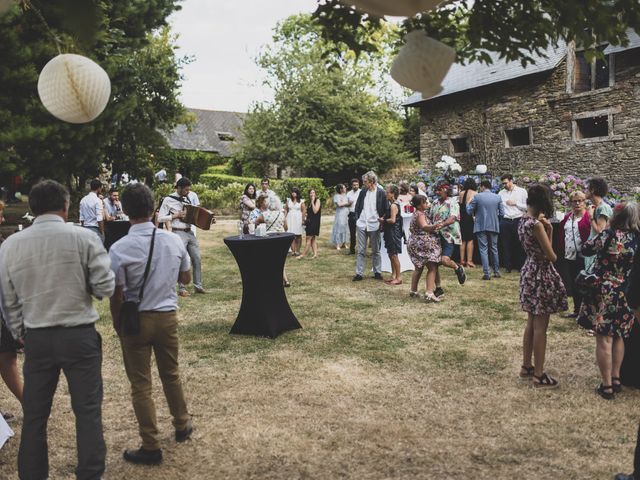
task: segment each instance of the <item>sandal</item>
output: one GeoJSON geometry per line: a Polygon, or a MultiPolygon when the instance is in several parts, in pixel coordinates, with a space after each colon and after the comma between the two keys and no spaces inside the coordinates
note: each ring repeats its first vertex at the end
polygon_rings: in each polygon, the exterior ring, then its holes
{"type": "Polygon", "coordinates": [[[559,384],[557,380],[550,376],[546,374],[548,373],[544,373],[540,376],[532,375],[534,388],[541,389],[549,389],[558,387],[559,384]]]}
{"type": "Polygon", "coordinates": [[[289,281],[284,281],[283,284],[284,287],[290,287],[291,285],[289,281]]]}
{"type": "Polygon", "coordinates": [[[615,395],[614,392],[614,388],[612,385],[606,386],[601,383],[595,390],[598,395],[600,395],[603,399],[610,400],[614,399],[615,395]],[[610,392],[606,391],[610,389],[610,392]]]}
{"type": "Polygon", "coordinates": [[[430,302],[436,303],[438,303],[442,300],[438,297],[434,295],[436,294],[432,293],[425,293],[423,299],[428,303],[432,303],[430,302]]]}
{"type": "Polygon", "coordinates": [[[530,379],[534,374],[534,366],[527,367],[523,365],[521,366],[521,370],[518,376],[522,379],[530,379]]]}
{"type": "Polygon", "coordinates": [[[612,386],[614,393],[621,393],[622,389],[622,386],[620,377],[612,377],[612,386]]]}
{"type": "Polygon", "coordinates": [[[409,293],[409,297],[414,298],[419,296],[418,292],[414,291],[410,291],[409,293]]]}

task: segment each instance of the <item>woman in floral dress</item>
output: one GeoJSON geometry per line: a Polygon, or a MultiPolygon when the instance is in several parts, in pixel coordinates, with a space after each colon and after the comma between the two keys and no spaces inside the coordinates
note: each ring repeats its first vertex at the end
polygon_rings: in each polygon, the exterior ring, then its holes
{"type": "Polygon", "coordinates": [[[529,314],[523,337],[523,361],[519,377],[526,379],[532,378],[534,387],[539,388],[553,388],[558,386],[558,381],[544,372],[544,365],[546,349],[547,331],[550,315],[568,309],[568,305],[565,287],[560,276],[553,265],[557,258],[552,247],[552,226],[548,219],[553,217],[553,203],[550,190],[544,185],[535,185],[529,188],[527,202],[528,210],[518,226],[518,235],[527,256],[526,260],[521,270],[520,287],[520,302],[522,309],[529,314]],[[532,357],[535,357],[535,368],[532,362],[532,357]]]}
{"type": "Polygon", "coordinates": [[[407,244],[407,251],[410,258],[415,267],[412,277],[410,296],[417,297],[418,284],[425,266],[427,267],[425,300],[431,302],[438,302],[441,300],[434,294],[437,266],[440,261],[441,249],[439,238],[436,232],[439,225],[433,225],[425,213],[427,206],[427,198],[421,195],[415,195],[412,200],[412,204],[415,209],[410,225],[410,237],[407,244]]]}
{"type": "Polygon", "coordinates": [[[637,203],[627,203],[616,206],[609,228],[597,236],[586,241],[582,248],[583,255],[594,255],[595,260],[593,271],[597,279],[595,286],[598,294],[584,297],[579,315],[578,321],[591,323],[596,334],[596,357],[603,381],[595,391],[605,399],[613,399],[615,394],[621,390],[620,369],[624,355],[624,339],[628,338],[635,319],[634,313],[627,303],[625,292],[632,270],[634,257],[640,248],[640,221],[637,203]]]}

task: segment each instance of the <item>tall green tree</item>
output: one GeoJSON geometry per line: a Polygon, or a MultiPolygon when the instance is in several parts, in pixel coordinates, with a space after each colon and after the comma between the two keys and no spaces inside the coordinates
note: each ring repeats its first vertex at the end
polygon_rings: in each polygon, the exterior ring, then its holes
{"type": "Polygon", "coordinates": [[[170,128],[181,120],[184,110],[177,98],[180,76],[179,69],[184,60],[175,55],[171,37],[166,28],[166,18],[179,7],[176,0],[110,0],[79,2],[71,0],[31,0],[0,18],[0,125],[0,174],[14,173],[25,176],[28,182],[44,176],[70,183],[72,176],[80,180],[97,175],[103,163],[112,163],[116,170],[125,169],[135,175],[144,173],[154,150],[164,144],[156,129],[170,128]],[[37,92],[38,74],[46,63],[58,53],[57,42],[64,53],[78,53],[91,58],[103,67],[110,76],[112,87],[110,100],[104,112],[91,123],[79,125],[68,124],[51,116],[40,103],[37,92]],[[39,13],[48,25],[43,25],[39,13]]]}
{"type": "Polygon", "coordinates": [[[267,73],[267,82],[275,91],[273,102],[258,104],[248,116],[244,125],[244,142],[238,156],[245,169],[255,174],[264,174],[271,164],[301,170],[306,174],[330,179],[344,177],[373,168],[379,171],[384,171],[406,156],[402,146],[402,123],[399,114],[375,92],[384,87],[380,82],[382,69],[388,58],[386,47],[391,45],[395,32],[392,28],[371,31],[368,40],[380,47],[359,57],[343,44],[323,41],[320,30],[308,14],[288,17],[275,28],[274,46],[265,50],[258,58],[258,63],[267,73]]]}

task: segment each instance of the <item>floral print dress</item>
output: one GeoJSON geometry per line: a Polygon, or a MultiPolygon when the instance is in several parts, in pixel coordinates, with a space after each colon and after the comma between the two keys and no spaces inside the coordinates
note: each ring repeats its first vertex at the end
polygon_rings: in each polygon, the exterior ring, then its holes
{"type": "Polygon", "coordinates": [[[427,224],[431,224],[427,215],[420,211],[416,210],[410,223],[410,236],[407,245],[407,252],[412,262],[416,268],[422,268],[428,263],[439,263],[441,255],[441,245],[437,234],[427,232],[421,229],[418,223],[419,216],[424,216],[427,224]]]}
{"type": "Polygon", "coordinates": [[[568,306],[566,291],[562,280],[551,261],[547,260],[533,232],[534,227],[539,221],[529,216],[524,216],[518,227],[518,235],[527,256],[526,260],[521,270],[520,285],[520,302],[522,310],[534,315],[545,315],[567,310],[568,306]]]}
{"type": "Polygon", "coordinates": [[[600,294],[584,298],[578,318],[579,324],[591,323],[596,333],[601,335],[612,336],[618,335],[623,338],[628,338],[635,319],[634,314],[627,302],[625,291],[632,270],[634,258],[640,248],[640,238],[636,233],[625,231],[606,229],[599,235],[586,241],[582,248],[583,255],[595,255],[593,271],[597,278],[600,294]]]}

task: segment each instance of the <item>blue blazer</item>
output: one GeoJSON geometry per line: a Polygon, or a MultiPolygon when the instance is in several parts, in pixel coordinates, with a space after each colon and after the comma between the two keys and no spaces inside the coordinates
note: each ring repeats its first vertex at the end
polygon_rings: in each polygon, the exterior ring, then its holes
{"type": "Polygon", "coordinates": [[[500,196],[488,190],[486,190],[475,195],[471,202],[467,206],[467,213],[475,216],[474,233],[485,231],[499,233],[499,217],[504,217],[504,207],[500,196]]]}

